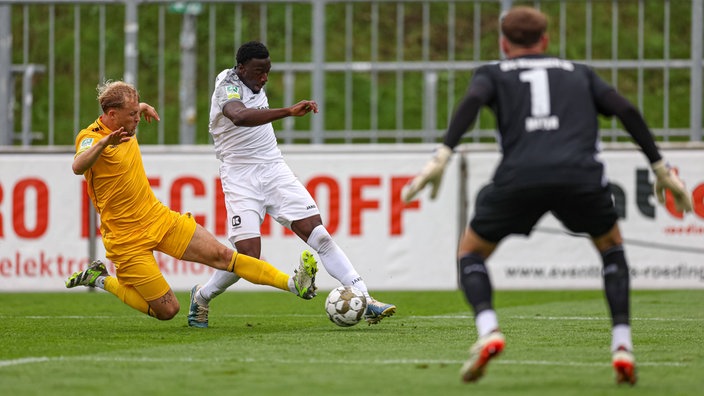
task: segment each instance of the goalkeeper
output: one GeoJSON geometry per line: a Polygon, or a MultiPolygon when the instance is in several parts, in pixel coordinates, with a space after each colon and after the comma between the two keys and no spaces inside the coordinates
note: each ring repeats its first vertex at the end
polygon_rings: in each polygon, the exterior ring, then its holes
{"type": "Polygon", "coordinates": [[[488,362],[502,351],[505,343],[492,303],[492,287],[485,263],[500,242],[511,234],[528,234],[543,215],[550,212],[571,231],[589,234],[602,259],[605,294],[612,320],[612,360],[617,382],[635,384],[636,376],[630,325],[629,272],[611,193],[602,162],[598,158],[598,114],[617,117],[648,159],[656,178],[655,193],[661,203],[665,203],[665,191],[671,192],[677,211],[688,212],[692,210],[690,195],[676,174],[663,159],[641,114],[631,103],[584,65],[544,55],[548,45],[546,15],[529,7],[514,7],[501,20],[501,48],[508,59],[477,68],[467,92],[458,105],[444,138],[444,143],[417,177],[410,181],[402,192],[404,201],[409,202],[426,186],[431,186],[431,199],[436,196],[444,168],[463,135],[474,122],[482,106],[488,106],[496,116],[503,155],[491,182],[476,199],[475,212],[459,244],[458,256],[461,286],[474,312],[478,336],[460,373],[464,382],[474,382],[483,375],[488,362]]]}

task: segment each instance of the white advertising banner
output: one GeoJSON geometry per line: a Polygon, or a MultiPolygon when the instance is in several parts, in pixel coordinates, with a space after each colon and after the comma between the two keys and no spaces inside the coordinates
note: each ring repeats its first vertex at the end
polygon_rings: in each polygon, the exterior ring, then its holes
{"type": "MultiPolygon", "coordinates": [[[[318,202],[326,226],[372,290],[447,290],[456,289],[456,241],[465,221],[461,217],[465,197],[463,180],[468,180],[469,214],[477,192],[490,179],[499,154],[482,150],[455,155],[446,171],[439,196],[432,202],[424,191],[419,199],[405,206],[400,199],[400,188],[431,156],[431,146],[302,146],[282,147],[288,163],[318,202]],[[468,160],[469,179],[463,176],[460,155],[468,160]]],[[[83,178],[71,173],[72,152],[0,154],[0,291],[64,291],[64,280],[73,272],[85,268],[88,262],[89,206],[83,178]]],[[[695,199],[695,213],[682,217],[671,207],[658,206],[652,194],[653,178],[640,151],[605,151],[604,157],[621,217],[620,222],[635,288],[704,288],[704,151],[676,150],[666,151],[666,157],[678,167],[695,199]]],[[[530,237],[509,237],[487,263],[497,289],[564,288],[601,288],[601,260],[586,237],[568,235],[553,217],[547,214],[530,237]]],[[[209,147],[171,148],[142,147],[145,167],[156,196],[174,210],[192,212],[198,221],[229,247],[226,233],[227,217],[218,176],[218,163],[209,147]]],[[[293,272],[300,252],[308,246],[268,217],[263,226],[263,258],[287,273],[293,272]]],[[[196,283],[205,282],[213,270],[203,265],[185,262],[157,253],[157,262],[173,290],[188,290],[196,283]]],[[[324,290],[338,285],[321,267],[316,283],[324,290]]],[[[271,290],[242,280],[232,289],[249,290],[271,290]]],[[[96,258],[104,260],[105,252],[98,235],[96,258]]]]}
{"type": "MultiPolygon", "coordinates": [[[[325,224],[339,246],[345,251],[371,290],[416,289],[453,289],[456,284],[455,255],[458,230],[457,211],[458,183],[445,182],[442,195],[435,201],[421,200],[405,205],[400,199],[400,189],[430,158],[431,150],[386,150],[357,146],[345,149],[306,146],[284,150],[287,162],[317,201],[325,224]]],[[[0,160],[0,291],[48,291],[65,290],[64,281],[73,272],[86,267],[88,262],[88,202],[83,178],[71,172],[72,152],[56,154],[1,154],[0,160]]],[[[193,213],[197,221],[227,245],[227,217],[218,175],[219,163],[209,147],[164,152],[163,148],[142,147],[146,172],[156,196],[174,210],[193,213]]],[[[307,245],[268,216],[262,228],[262,258],[290,274],[298,264],[298,258],[307,245]]],[[[189,290],[194,284],[205,282],[213,270],[203,265],[181,261],[156,252],[161,271],[174,290],[189,290]]],[[[321,266],[317,280],[318,288],[330,289],[339,285],[321,266]]],[[[458,180],[458,161],[452,161],[446,175],[449,180],[458,180]]],[[[232,288],[262,290],[268,288],[241,281],[232,288]]],[[[99,238],[96,258],[105,260],[105,251],[99,238]]]]}
{"type": "MultiPolygon", "coordinates": [[[[624,239],[625,252],[631,271],[631,285],[635,288],[704,288],[704,152],[693,150],[666,150],[664,155],[679,171],[689,190],[693,192],[694,212],[684,216],[676,211],[671,201],[665,207],[658,203],[653,193],[654,177],[643,154],[635,150],[609,150],[602,154],[614,195],[614,199],[619,212],[621,233],[624,239]]],[[[489,261],[488,267],[496,288],[501,289],[583,288],[597,289],[602,287],[601,258],[586,235],[571,235],[552,215],[547,214],[539,223],[529,237],[511,236],[502,243],[489,261]]],[[[468,154],[470,181],[470,199],[474,198],[484,183],[490,179],[499,157],[498,153],[483,153],[468,154]]]]}

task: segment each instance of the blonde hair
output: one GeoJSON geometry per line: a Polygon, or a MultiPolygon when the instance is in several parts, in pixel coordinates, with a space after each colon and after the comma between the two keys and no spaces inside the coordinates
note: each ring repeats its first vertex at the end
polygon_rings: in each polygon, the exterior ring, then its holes
{"type": "Polygon", "coordinates": [[[98,85],[97,89],[98,93],[98,101],[104,113],[106,113],[113,108],[123,108],[127,101],[134,101],[139,102],[139,93],[133,85],[122,81],[112,81],[108,80],[103,83],[98,85]]]}
{"type": "Polygon", "coordinates": [[[545,34],[548,24],[547,16],[535,8],[524,6],[517,6],[510,9],[501,19],[501,30],[503,35],[513,44],[524,47],[530,47],[540,41],[541,37],[545,34]]]}

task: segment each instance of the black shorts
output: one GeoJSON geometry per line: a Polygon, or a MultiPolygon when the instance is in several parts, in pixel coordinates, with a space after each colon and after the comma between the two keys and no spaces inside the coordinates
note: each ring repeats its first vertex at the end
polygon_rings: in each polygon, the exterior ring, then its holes
{"type": "Polygon", "coordinates": [[[520,234],[529,235],[535,225],[545,213],[550,212],[570,231],[578,233],[587,233],[593,237],[604,235],[611,229],[618,219],[614,204],[610,187],[571,185],[546,186],[514,188],[510,187],[498,187],[490,183],[477,194],[474,216],[470,222],[470,227],[480,236],[489,241],[497,243],[510,234],[520,234]]]}

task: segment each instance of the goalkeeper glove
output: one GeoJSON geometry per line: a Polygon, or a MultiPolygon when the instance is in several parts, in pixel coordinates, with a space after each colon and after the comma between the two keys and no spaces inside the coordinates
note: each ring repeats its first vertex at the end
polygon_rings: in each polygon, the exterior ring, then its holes
{"type": "Polygon", "coordinates": [[[676,209],[681,212],[692,212],[692,204],[690,196],[683,183],[676,173],[663,159],[652,164],[652,169],[656,176],[656,180],[654,186],[654,191],[659,203],[664,204],[666,200],[665,190],[669,190],[673,196],[676,209]]]}
{"type": "Polygon", "coordinates": [[[402,200],[407,203],[411,201],[426,185],[430,184],[432,188],[430,198],[435,199],[440,185],[445,167],[452,155],[453,151],[448,146],[442,145],[436,151],[433,157],[425,166],[420,173],[405,186],[402,191],[402,200]]]}

